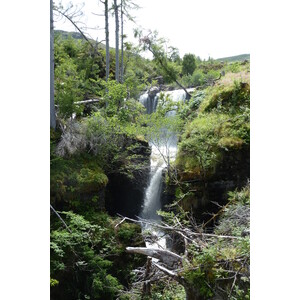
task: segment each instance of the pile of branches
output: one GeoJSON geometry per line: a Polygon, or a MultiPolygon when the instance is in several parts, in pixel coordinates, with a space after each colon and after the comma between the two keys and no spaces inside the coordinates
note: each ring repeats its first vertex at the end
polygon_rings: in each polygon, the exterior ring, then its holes
{"type": "MultiPolygon", "coordinates": [[[[249,268],[250,260],[248,253],[233,257],[221,255],[209,266],[204,262],[199,261],[195,264],[195,258],[202,253],[206,253],[213,247],[229,248],[233,245],[245,242],[245,234],[237,235],[232,230],[222,233],[223,224],[220,221],[218,233],[206,233],[203,225],[197,225],[193,218],[189,218],[188,222],[180,220],[175,214],[172,219],[167,223],[163,222],[159,224],[141,218],[133,219],[125,217],[116,225],[116,229],[123,221],[128,221],[137,223],[143,226],[149,226],[158,231],[164,232],[166,236],[175,238],[182,243],[181,251],[177,251],[167,249],[140,247],[127,247],[126,250],[129,253],[139,254],[147,256],[147,263],[139,269],[135,270],[136,280],[133,286],[133,290],[141,290],[143,295],[150,295],[151,291],[151,284],[160,281],[174,281],[182,285],[186,292],[187,299],[208,299],[199,292],[199,287],[195,287],[189,278],[189,273],[199,270],[218,269],[217,276],[213,282],[203,281],[212,292],[216,298],[208,297],[211,299],[229,299],[241,282],[250,282],[250,272],[249,268]],[[232,235],[228,235],[229,231],[232,235]]],[[[236,209],[235,205],[232,209],[228,204],[227,207],[220,210],[222,213],[230,211],[232,217],[235,221],[229,226],[235,226],[235,222],[240,223],[249,228],[249,210],[236,209]]]]}

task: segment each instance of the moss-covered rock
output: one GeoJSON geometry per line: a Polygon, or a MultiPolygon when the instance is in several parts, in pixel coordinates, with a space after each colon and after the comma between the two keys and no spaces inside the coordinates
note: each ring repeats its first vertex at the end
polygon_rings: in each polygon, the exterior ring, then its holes
{"type": "Polygon", "coordinates": [[[227,196],[227,192],[232,189],[243,186],[247,181],[250,175],[250,86],[248,77],[243,80],[237,80],[239,73],[234,76],[227,75],[223,81],[214,86],[208,88],[201,93],[202,97],[198,108],[187,105],[181,109],[182,117],[185,122],[181,136],[179,138],[177,158],[175,164],[177,171],[181,192],[185,195],[181,201],[181,206],[188,211],[192,208],[197,211],[209,210],[218,208],[211,201],[222,203],[226,202],[227,196]]]}

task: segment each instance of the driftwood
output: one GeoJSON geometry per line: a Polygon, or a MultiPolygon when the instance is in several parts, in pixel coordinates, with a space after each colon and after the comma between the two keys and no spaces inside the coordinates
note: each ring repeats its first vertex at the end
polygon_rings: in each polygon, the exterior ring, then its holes
{"type": "MultiPolygon", "coordinates": [[[[95,98],[93,99],[84,100],[82,101],[78,101],[74,102],[75,105],[79,105],[86,104],[96,103],[102,100],[104,98],[95,98]]],[[[60,106],[56,104],[55,107],[59,107],[60,106]]]]}
{"type": "Polygon", "coordinates": [[[162,225],[140,218],[137,220],[130,218],[126,217],[122,217],[124,218],[115,226],[115,228],[125,221],[127,220],[135,223],[144,224],[148,224],[164,231],[175,232],[179,234],[184,238],[185,238],[191,242],[194,238],[212,237],[224,239],[244,239],[241,237],[223,235],[219,235],[201,232],[202,228],[198,228],[199,232],[192,231],[191,229],[187,228],[183,228],[180,226],[170,226],[166,224],[162,225]]]}
{"type": "Polygon", "coordinates": [[[97,98],[93,99],[90,99],[81,101],[77,101],[73,103],[77,105],[86,104],[95,103],[100,101],[101,99],[102,101],[102,98],[98,99],[97,98]]]}
{"type": "Polygon", "coordinates": [[[149,256],[147,259],[145,274],[144,276],[143,289],[143,295],[148,295],[148,297],[151,293],[151,284],[149,280],[149,279],[151,275],[151,268],[152,260],[149,256]]]}
{"type": "Polygon", "coordinates": [[[182,261],[182,257],[179,255],[168,250],[162,249],[151,248],[141,247],[126,247],[126,251],[129,253],[141,254],[144,255],[154,258],[158,259],[161,262],[170,268],[174,268],[179,266],[177,265],[181,265],[182,261]]]}
{"type": "MultiPolygon", "coordinates": [[[[206,247],[210,243],[214,243],[214,239],[222,239],[230,241],[236,239],[244,239],[241,237],[226,235],[219,235],[211,233],[207,233],[203,232],[203,228],[194,224],[190,218],[190,226],[184,226],[175,215],[173,221],[174,225],[167,224],[163,222],[157,223],[140,218],[134,219],[123,217],[115,226],[116,230],[124,221],[131,221],[142,225],[145,224],[169,233],[175,233],[183,239],[184,245],[184,253],[180,255],[166,249],[139,247],[127,247],[126,250],[129,253],[139,254],[147,256],[147,264],[143,267],[136,271],[139,275],[135,286],[140,287],[145,295],[150,295],[151,289],[151,283],[165,279],[173,280],[182,285],[186,291],[186,300],[204,300],[203,296],[199,294],[199,289],[194,287],[185,277],[186,274],[202,267],[200,265],[196,266],[192,263],[189,251],[191,245],[199,251],[206,247]]],[[[243,269],[248,262],[246,257],[245,262],[239,261],[241,259],[237,257],[234,261],[230,260],[217,260],[215,264],[222,266],[227,266],[225,272],[234,274],[235,275],[217,280],[232,280],[233,282],[230,291],[231,294],[237,281],[240,276],[250,277],[243,269]],[[241,265],[237,272],[233,267],[233,270],[230,269],[233,263],[241,265]]],[[[204,284],[209,285],[206,281],[204,284]]]]}

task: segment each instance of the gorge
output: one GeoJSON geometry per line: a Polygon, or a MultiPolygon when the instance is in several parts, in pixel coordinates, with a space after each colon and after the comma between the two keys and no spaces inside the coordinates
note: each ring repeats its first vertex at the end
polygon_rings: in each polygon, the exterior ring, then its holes
{"type": "Polygon", "coordinates": [[[51,300],[80,299],[136,300],[145,299],[190,299],[194,300],[211,299],[247,299],[249,294],[250,262],[249,214],[250,112],[250,61],[233,62],[205,61],[196,60],[196,69],[190,74],[180,74],[182,61],[162,60],[168,71],[166,75],[161,64],[127,52],[124,60],[127,64],[124,73],[124,83],[111,79],[104,81],[105,69],[100,55],[93,57],[84,43],[70,39],[61,40],[58,36],[55,40],[55,85],[57,120],[56,130],[51,129],[50,144],[51,256],[51,300]],[[177,90],[169,70],[179,70],[176,77],[185,87],[191,96],[187,102],[184,89],[177,90]],[[93,104],[83,99],[97,99],[93,104]]]}

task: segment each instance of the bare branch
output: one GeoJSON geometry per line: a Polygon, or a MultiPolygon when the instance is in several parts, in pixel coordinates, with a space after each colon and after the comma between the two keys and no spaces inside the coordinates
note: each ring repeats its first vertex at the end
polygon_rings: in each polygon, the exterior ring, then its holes
{"type": "Polygon", "coordinates": [[[72,233],[72,232],[65,222],[59,214],[53,207],[50,203],[50,207],[53,211],[58,217],[63,224],[70,233],[72,233]]]}
{"type": "MultiPolygon", "coordinates": [[[[100,14],[99,14],[92,12],[93,15],[100,16],[104,16],[106,15],[100,14]]],[[[101,1],[103,4],[105,3],[101,1]]]]}
{"type": "Polygon", "coordinates": [[[79,27],[77,24],[78,22],[73,21],[74,15],[69,16],[67,13],[68,10],[64,11],[62,11],[57,8],[55,10],[62,15],[73,24],[76,29],[77,29],[84,39],[88,42],[90,46],[94,49],[95,53],[102,57],[102,54],[99,52],[97,50],[92,43],[83,32],[79,27]]]}

